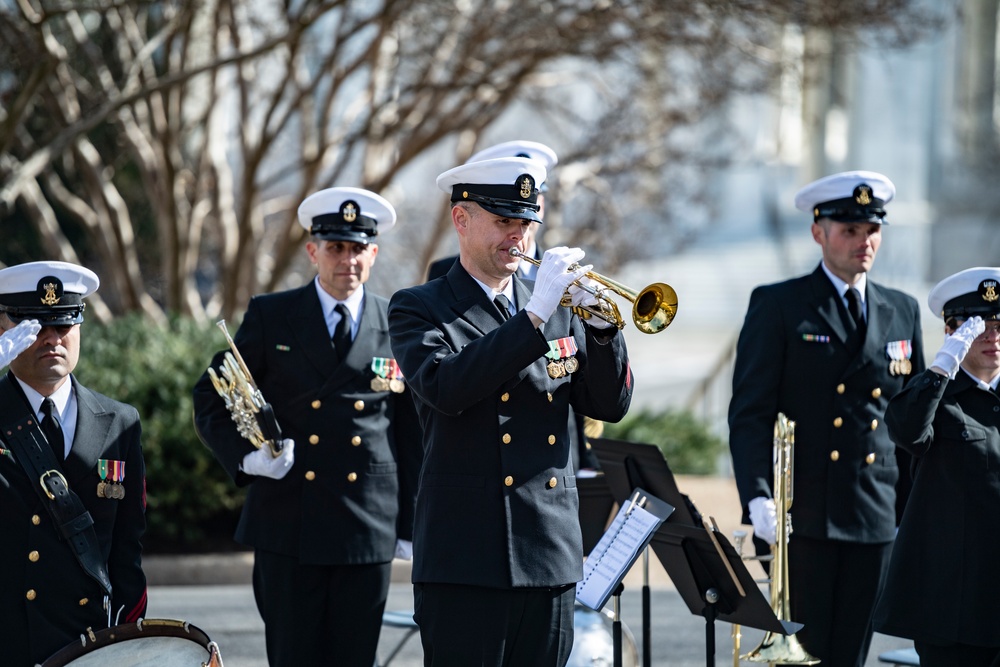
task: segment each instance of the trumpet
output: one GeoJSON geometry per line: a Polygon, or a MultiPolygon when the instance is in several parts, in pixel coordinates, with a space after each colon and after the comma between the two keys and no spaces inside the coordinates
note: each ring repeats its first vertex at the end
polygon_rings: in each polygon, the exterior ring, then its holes
{"type": "MultiPolygon", "coordinates": [[[[678,300],[675,290],[665,283],[652,283],[638,292],[596,272],[588,272],[583,275],[602,286],[595,288],[578,281],[572,283],[599,300],[597,306],[587,306],[575,307],[574,310],[583,311],[582,317],[596,316],[614,325],[619,329],[624,328],[625,322],[616,303],[611,299],[608,293],[615,293],[633,303],[632,318],[637,329],[648,334],[658,333],[670,325],[677,311],[678,300]]],[[[540,267],[541,261],[526,256],[516,248],[512,247],[507,251],[511,256],[540,267]]],[[[561,302],[564,307],[571,307],[569,294],[565,294],[561,302]]],[[[580,267],[577,263],[568,268],[573,271],[580,267]]]]}
{"type": "Polygon", "coordinates": [[[281,430],[277,423],[272,407],[266,402],[229,333],[224,320],[219,320],[217,324],[223,332],[231,348],[231,352],[226,352],[218,374],[213,368],[209,367],[208,372],[213,385],[219,395],[223,398],[240,435],[251,442],[253,446],[259,449],[266,446],[273,457],[277,457],[282,449],[281,430]]]}

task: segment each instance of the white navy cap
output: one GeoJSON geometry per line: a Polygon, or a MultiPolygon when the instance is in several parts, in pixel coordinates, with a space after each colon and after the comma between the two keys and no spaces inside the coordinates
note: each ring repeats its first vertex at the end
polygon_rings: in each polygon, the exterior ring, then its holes
{"type": "Polygon", "coordinates": [[[366,244],[375,242],[377,235],[390,229],[396,223],[396,213],[392,205],[382,197],[370,191],[353,187],[335,187],[319,191],[306,198],[298,207],[298,221],[315,239],[347,241],[366,244]]]}
{"type": "Polygon", "coordinates": [[[988,320],[1000,319],[1000,267],[974,267],[959,272],[940,281],[931,291],[928,297],[928,305],[935,316],[943,317],[945,321],[954,318],[965,320],[977,315],[988,320]]]}
{"type": "Polygon", "coordinates": [[[869,222],[879,224],[887,224],[885,220],[885,205],[895,196],[895,186],[887,177],[876,172],[866,171],[850,171],[834,174],[817,180],[800,189],[795,198],[795,205],[798,209],[812,214],[814,219],[827,218],[840,222],[869,222]]]}
{"type": "MultiPolygon", "coordinates": [[[[493,145],[474,154],[466,161],[468,163],[503,157],[522,157],[531,159],[542,163],[548,173],[558,164],[558,158],[554,150],[542,143],[522,140],[515,140],[493,145]]],[[[540,193],[545,193],[547,189],[546,183],[542,182],[538,185],[540,193]]]]}
{"type": "Polygon", "coordinates": [[[545,181],[546,169],[541,162],[527,158],[517,157],[506,157],[466,163],[440,174],[436,181],[439,188],[445,192],[450,193],[452,202],[469,201],[474,202],[490,213],[504,217],[542,222],[538,215],[539,206],[536,201],[539,193],[537,184],[545,181]]]}
{"type": "Polygon", "coordinates": [[[6,312],[12,320],[34,319],[44,326],[64,326],[81,323],[86,305],[82,300],[96,291],[100,284],[98,276],[87,268],[70,263],[58,261],[40,261],[16,265],[0,270],[0,311],[6,312]]]}

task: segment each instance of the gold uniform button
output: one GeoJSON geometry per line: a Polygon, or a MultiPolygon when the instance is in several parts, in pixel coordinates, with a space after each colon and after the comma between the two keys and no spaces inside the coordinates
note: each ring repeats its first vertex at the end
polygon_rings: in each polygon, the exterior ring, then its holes
{"type": "Polygon", "coordinates": [[[552,477],[548,482],[548,486],[551,488],[555,488],[557,485],[557,481],[556,477],[552,477]]]}
{"type": "Polygon", "coordinates": [[[310,470],[305,473],[305,479],[308,481],[312,481],[316,478],[316,474],[315,472],[310,470]]]}
{"type": "Polygon", "coordinates": [[[831,461],[835,462],[839,460],[839,451],[835,450],[831,451],[830,456],[831,461]]]}
{"type": "Polygon", "coordinates": [[[509,433],[505,433],[502,437],[502,441],[505,445],[510,443],[512,439],[510,434],[509,433]]]}
{"type": "Polygon", "coordinates": [[[364,409],[365,405],[364,401],[362,400],[357,400],[354,404],[354,408],[356,411],[360,411],[364,409]]]}
{"type": "Polygon", "coordinates": [[[877,429],[878,425],[878,421],[877,419],[873,419],[870,426],[873,431],[877,429]]]}
{"type": "Polygon", "coordinates": [[[320,400],[316,400],[312,401],[311,406],[314,409],[318,409],[320,408],[322,404],[320,400]]]}
{"type": "Polygon", "coordinates": [[[509,487],[513,485],[514,481],[513,477],[512,476],[509,476],[505,477],[504,482],[505,486],[509,487]]]}
{"type": "Polygon", "coordinates": [[[361,444],[362,440],[360,436],[354,435],[351,440],[351,444],[354,446],[358,446],[361,444]]]}
{"type": "Polygon", "coordinates": [[[40,516],[36,514],[31,517],[31,523],[37,527],[40,523],[40,516]]]}
{"type": "Polygon", "coordinates": [[[839,394],[844,394],[844,393],[846,389],[845,385],[843,383],[839,384],[838,384],[836,388],[836,392],[839,394]]]}
{"type": "Polygon", "coordinates": [[[28,559],[32,562],[37,562],[39,559],[39,552],[36,550],[32,550],[34,551],[29,552],[28,559]]]}
{"type": "Polygon", "coordinates": [[[509,393],[507,392],[506,392],[502,394],[501,399],[502,402],[508,402],[510,397],[509,393]]]}
{"type": "Polygon", "coordinates": [[[84,606],[88,604],[89,600],[88,598],[83,598],[79,600],[79,606],[84,606]]]}
{"type": "Polygon", "coordinates": [[[882,390],[878,387],[877,387],[872,390],[871,394],[873,398],[878,399],[882,394],[882,390]]]}
{"type": "Polygon", "coordinates": [[[834,419],[833,424],[835,428],[839,428],[841,427],[843,423],[843,419],[840,417],[838,417],[834,419]]]}
{"type": "Polygon", "coordinates": [[[551,392],[547,392],[547,399],[549,403],[553,402],[554,398],[551,392]]]}
{"type": "Polygon", "coordinates": [[[30,601],[37,599],[36,598],[36,591],[33,589],[29,589],[26,593],[26,599],[30,601]]]}
{"type": "Polygon", "coordinates": [[[556,436],[552,435],[548,435],[548,442],[551,446],[552,445],[556,443],[556,436]]]}
{"type": "Polygon", "coordinates": [[[319,440],[319,436],[315,434],[311,434],[309,438],[309,442],[313,445],[318,444],[319,440]]]}
{"type": "Polygon", "coordinates": [[[865,460],[868,465],[870,465],[874,463],[876,459],[876,457],[874,453],[870,453],[866,456],[865,460]]]}
{"type": "Polygon", "coordinates": [[[356,472],[352,472],[347,475],[347,480],[352,483],[358,480],[358,476],[356,472]]]}

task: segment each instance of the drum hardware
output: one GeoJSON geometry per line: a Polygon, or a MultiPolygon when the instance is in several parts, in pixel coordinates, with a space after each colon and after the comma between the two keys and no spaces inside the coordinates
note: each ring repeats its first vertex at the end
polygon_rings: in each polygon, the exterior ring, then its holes
{"type": "MultiPolygon", "coordinates": [[[[560,306],[570,307],[582,317],[596,316],[622,329],[626,325],[617,305],[610,297],[608,293],[615,293],[633,303],[632,316],[635,326],[644,333],[658,333],[670,325],[676,313],[678,304],[677,294],[672,287],[664,283],[652,283],[641,290],[637,291],[607,277],[594,272],[588,272],[583,275],[603,287],[595,288],[576,280],[573,284],[598,299],[598,306],[572,307],[568,293],[563,295],[560,306]]],[[[508,249],[509,255],[537,266],[541,266],[541,261],[526,256],[515,247],[508,249]]],[[[568,271],[574,271],[580,267],[575,263],[568,271]]]]}
{"type": "MultiPolygon", "coordinates": [[[[774,500],[777,512],[775,544],[771,546],[770,585],[771,609],[779,620],[790,620],[788,557],[788,538],[791,532],[791,509],[793,498],[794,441],[794,422],[779,412],[774,427],[774,500]]],[[[794,634],[784,635],[768,631],[761,642],[756,648],[744,655],[739,655],[740,627],[734,624],[733,631],[734,650],[733,655],[734,667],[738,667],[740,660],[755,663],[768,663],[774,665],[814,665],[822,662],[808,653],[794,634]]],[[[739,531],[733,535],[737,542],[736,551],[740,554],[746,535],[745,531],[739,531]]],[[[745,561],[755,557],[744,557],[745,561]]]]}
{"type": "Polygon", "coordinates": [[[201,629],[185,621],[172,619],[141,619],[135,623],[119,625],[94,632],[90,627],[75,641],[63,648],[36,667],[134,667],[154,664],[160,667],[224,667],[220,650],[217,644],[201,629]]]}
{"type": "MultiPolygon", "coordinates": [[[[574,641],[572,650],[566,667],[610,667],[614,666],[615,618],[618,611],[613,612],[609,610],[595,611],[577,602],[574,608],[574,641]]],[[[622,667],[639,667],[638,651],[633,634],[619,617],[618,623],[620,638],[622,667]]],[[[613,596],[617,607],[618,596],[613,596]]]]}
{"type": "Polygon", "coordinates": [[[231,352],[226,352],[218,375],[213,367],[208,368],[208,374],[217,393],[222,397],[241,436],[249,441],[258,449],[267,446],[273,457],[277,457],[282,449],[281,431],[270,404],[266,402],[228,331],[224,319],[217,322],[231,348],[231,352]]]}

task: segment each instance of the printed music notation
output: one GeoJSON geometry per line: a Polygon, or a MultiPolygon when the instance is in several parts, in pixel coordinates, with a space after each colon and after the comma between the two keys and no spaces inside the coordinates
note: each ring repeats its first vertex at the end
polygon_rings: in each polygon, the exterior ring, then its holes
{"type": "Polygon", "coordinates": [[[629,499],[623,503],[611,524],[585,561],[583,579],[577,584],[576,599],[584,605],[598,611],[603,607],[642,551],[649,543],[656,529],[663,523],[673,510],[672,506],[652,496],[641,489],[635,489],[629,499]]]}

